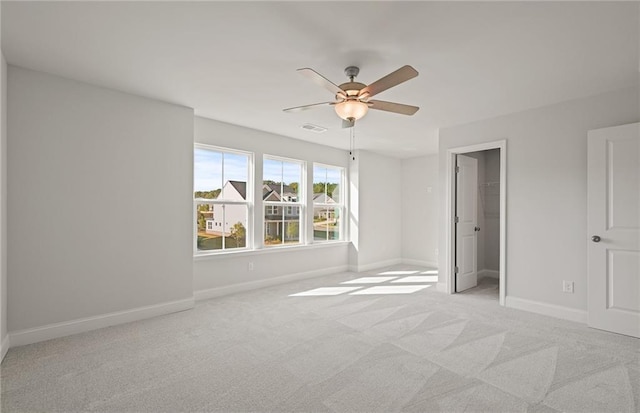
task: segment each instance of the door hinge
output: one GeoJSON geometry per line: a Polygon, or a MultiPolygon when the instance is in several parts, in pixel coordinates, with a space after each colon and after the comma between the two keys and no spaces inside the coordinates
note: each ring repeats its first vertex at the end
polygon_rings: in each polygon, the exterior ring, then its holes
{"type": "Polygon", "coordinates": [[[459,217],[455,216],[457,217],[454,217],[454,223],[459,223],[459,217]]]}
{"type": "Polygon", "coordinates": [[[454,273],[457,273],[455,274],[459,273],[459,269],[458,266],[455,266],[454,269],[454,273]]]}
{"type": "Polygon", "coordinates": [[[458,173],[460,172],[460,167],[458,166],[455,167],[455,172],[458,173]]]}

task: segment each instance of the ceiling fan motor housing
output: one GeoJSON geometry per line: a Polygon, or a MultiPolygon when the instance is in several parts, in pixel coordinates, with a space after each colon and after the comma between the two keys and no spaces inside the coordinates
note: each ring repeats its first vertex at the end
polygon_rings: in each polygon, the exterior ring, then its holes
{"type": "Polygon", "coordinates": [[[339,84],[339,88],[346,92],[347,97],[356,96],[358,95],[359,91],[365,87],[366,87],[366,85],[362,83],[358,82],[347,82],[340,85],[339,84]]]}
{"type": "Polygon", "coordinates": [[[344,71],[345,75],[350,78],[350,79],[352,82],[354,78],[358,76],[359,72],[359,68],[355,66],[348,66],[344,71]]]}

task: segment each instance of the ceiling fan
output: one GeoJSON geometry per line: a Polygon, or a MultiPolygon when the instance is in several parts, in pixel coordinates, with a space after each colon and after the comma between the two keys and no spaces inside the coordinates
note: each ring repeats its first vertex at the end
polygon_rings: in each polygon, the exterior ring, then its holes
{"type": "Polygon", "coordinates": [[[325,105],[333,105],[338,116],[343,119],[343,128],[354,127],[355,121],[363,117],[369,109],[373,109],[408,115],[414,115],[420,107],[378,100],[371,100],[372,97],[390,88],[398,85],[417,76],[418,72],[412,66],[406,65],[368,85],[354,81],[359,72],[359,68],[355,66],[349,66],[344,71],[349,81],[338,86],[311,68],[301,68],[296,71],[320,86],[324,87],[335,95],[335,101],[312,104],[283,109],[284,112],[297,112],[325,105]]]}

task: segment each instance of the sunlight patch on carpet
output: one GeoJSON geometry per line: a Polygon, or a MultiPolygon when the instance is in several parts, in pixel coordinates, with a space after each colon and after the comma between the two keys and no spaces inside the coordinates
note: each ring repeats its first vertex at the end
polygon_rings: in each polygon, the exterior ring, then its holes
{"type": "Polygon", "coordinates": [[[381,283],[392,280],[396,279],[398,277],[362,277],[360,278],[343,282],[340,284],[374,284],[381,283]]]}
{"type": "Polygon", "coordinates": [[[392,283],[437,283],[438,281],[438,277],[437,275],[435,276],[411,276],[405,277],[392,281],[392,283]]]}
{"type": "Polygon", "coordinates": [[[322,287],[298,293],[289,295],[290,297],[303,296],[333,296],[338,295],[356,290],[362,287],[322,287]]]}
{"type": "Polygon", "coordinates": [[[428,285],[413,285],[409,286],[378,286],[372,287],[362,290],[356,291],[349,294],[351,295],[364,295],[387,294],[409,294],[431,287],[428,285]]]}
{"type": "Polygon", "coordinates": [[[376,274],[379,275],[409,275],[418,273],[420,271],[414,270],[410,271],[406,270],[397,270],[393,271],[387,271],[376,274]]]}

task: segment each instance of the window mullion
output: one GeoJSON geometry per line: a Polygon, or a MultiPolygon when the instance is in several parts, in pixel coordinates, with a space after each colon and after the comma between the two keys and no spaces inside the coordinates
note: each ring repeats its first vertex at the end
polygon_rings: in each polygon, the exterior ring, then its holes
{"type": "Polygon", "coordinates": [[[226,230],[226,205],[222,203],[222,213],[223,217],[222,222],[222,250],[226,250],[226,238],[225,234],[226,230]]]}

